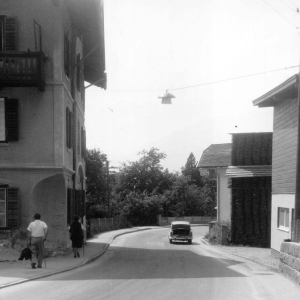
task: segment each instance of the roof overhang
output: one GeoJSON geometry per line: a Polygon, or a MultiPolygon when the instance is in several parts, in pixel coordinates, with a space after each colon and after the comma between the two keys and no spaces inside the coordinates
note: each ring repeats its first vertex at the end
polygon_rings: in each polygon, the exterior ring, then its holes
{"type": "Polygon", "coordinates": [[[272,176],[272,166],[270,165],[255,165],[251,166],[229,166],[226,171],[225,176],[233,178],[246,177],[263,177],[272,176]]]}
{"type": "Polygon", "coordinates": [[[298,91],[298,75],[294,75],[284,82],[275,88],[268,92],[262,96],[254,100],[253,103],[254,106],[265,107],[272,107],[276,105],[276,103],[282,100],[292,99],[297,97],[298,91]]]}
{"type": "Polygon", "coordinates": [[[89,55],[83,60],[84,68],[84,79],[91,84],[106,89],[107,81],[105,70],[106,70],[105,59],[104,23],[104,19],[103,0],[67,0],[67,3],[70,14],[70,16],[75,28],[78,30],[78,34],[83,36],[83,46],[84,56],[89,53],[89,55]]]}

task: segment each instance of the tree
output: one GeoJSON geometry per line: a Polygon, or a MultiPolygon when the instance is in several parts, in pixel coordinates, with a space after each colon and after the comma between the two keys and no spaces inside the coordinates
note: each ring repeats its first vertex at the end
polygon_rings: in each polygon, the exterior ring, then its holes
{"type": "Polygon", "coordinates": [[[201,189],[196,185],[190,183],[190,178],[183,175],[178,175],[169,190],[165,191],[164,195],[165,201],[161,204],[164,210],[164,214],[168,216],[186,216],[201,215],[202,200],[201,195],[201,189]]]}
{"type": "Polygon", "coordinates": [[[199,169],[197,167],[197,163],[194,154],[191,152],[184,167],[182,169],[182,174],[185,176],[189,176],[190,178],[190,182],[191,184],[195,184],[199,187],[201,187],[203,186],[203,182],[201,177],[199,169]]]}
{"type": "Polygon", "coordinates": [[[106,216],[107,209],[107,205],[106,201],[107,197],[107,175],[106,166],[107,156],[98,149],[87,149],[86,156],[86,178],[87,176],[86,185],[86,194],[87,216],[88,218],[95,217],[99,217],[106,216]]]}
{"type": "Polygon", "coordinates": [[[148,151],[144,150],[138,154],[143,156],[137,161],[133,162],[123,163],[119,169],[119,171],[116,177],[116,183],[114,189],[115,193],[120,194],[123,200],[128,194],[132,192],[139,193],[144,193],[149,194],[156,190],[156,191],[160,192],[167,184],[164,180],[164,175],[170,175],[163,171],[163,169],[159,162],[167,156],[156,148],[152,148],[148,151]]]}

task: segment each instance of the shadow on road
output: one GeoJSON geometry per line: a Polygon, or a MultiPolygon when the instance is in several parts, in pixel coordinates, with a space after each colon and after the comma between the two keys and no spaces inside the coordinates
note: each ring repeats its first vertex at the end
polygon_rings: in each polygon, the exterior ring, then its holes
{"type": "MultiPolygon", "coordinates": [[[[177,250],[163,249],[159,250],[155,249],[143,249],[137,248],[115,247],[111,246],[105,257],[81,269],[77,269],[59,279],[62,280],[103,280],[108,279],[112,280],[149,279],[176,279],[180,278],[184,279],[191,278],[243,277],[247,277],[231,268],[232,266],[243,263],[236,260],[223,259],[200,255],[187,249],[177,250]]],[[[55,277],[49,277],[41,280],[45,281],[50,280],[55,280],[55,277]]]]}

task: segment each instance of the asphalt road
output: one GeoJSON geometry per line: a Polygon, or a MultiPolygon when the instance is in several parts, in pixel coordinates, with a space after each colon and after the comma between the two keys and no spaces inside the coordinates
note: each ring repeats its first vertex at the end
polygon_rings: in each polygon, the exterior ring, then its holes
{"type": "Polygon", "coordinates": [[[194,237],[193,244],[181,243],[169,244],[167,237],[168,228],[156,229],[120,236],[112,243],[105,255],[96,261],[83,267],[69,272],[14,286],[0,290],[0,299],[18,299],[65,300],[70,299],[74,300],[81,299],[142,300],[153,299],[160,300],[203,299],[207,300],[246,299],[268,299],[273,300],[300,299],[300,287],[281,275],[270,270],[266,267],[214,249],[202,243],[201,238],[207,231],[207,227],[194,227],[194,237]]]}

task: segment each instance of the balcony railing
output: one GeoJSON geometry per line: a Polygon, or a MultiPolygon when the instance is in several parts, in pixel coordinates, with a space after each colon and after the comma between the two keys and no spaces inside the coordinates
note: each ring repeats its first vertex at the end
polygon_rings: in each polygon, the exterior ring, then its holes
{"type": "Polygon", "coordinates": [[[45,91],[44,68],[44,64],[46,57],[42,52],[16,52],[10,53],[0,52],[0,88],[9,87],[37,87],[41,91],[45,91]]]}

